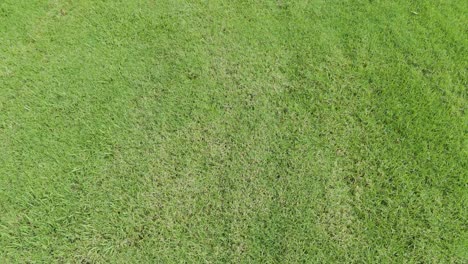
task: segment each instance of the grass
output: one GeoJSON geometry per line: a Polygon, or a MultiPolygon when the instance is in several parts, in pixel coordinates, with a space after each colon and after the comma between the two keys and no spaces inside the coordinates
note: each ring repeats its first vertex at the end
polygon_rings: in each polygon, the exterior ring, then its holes
{"type": "Polygon", "coordinates": [[[275,1],[172,1],[138,0],[126,1],[0,0],[0,263],[186,263],[466,263],[468,259],[467,73],[467,1],[378,1],[351,0],[275,1]]]}

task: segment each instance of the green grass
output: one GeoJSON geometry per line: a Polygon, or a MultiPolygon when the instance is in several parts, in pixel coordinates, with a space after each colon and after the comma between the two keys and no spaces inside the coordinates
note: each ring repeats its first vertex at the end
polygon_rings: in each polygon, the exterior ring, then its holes
{"type": "Polygon", "coordinates": [[[407,1],[360,0],[234,1],[129,0],[125,1],[1,0],[0,5],[0,263],[436,263],[468,263],[468,132],[467,97],[468,42],[467,25],[468,2],[463,0],[407,1]]]}

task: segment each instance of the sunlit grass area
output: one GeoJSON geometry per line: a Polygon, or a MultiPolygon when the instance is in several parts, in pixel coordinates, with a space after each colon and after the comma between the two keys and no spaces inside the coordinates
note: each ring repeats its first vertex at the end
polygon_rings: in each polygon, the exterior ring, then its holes
{"type": "Polygon", "coordinates": [[[468,66],[467,1],[417,1],[311,0],[231,1],[129,0],[125,1],[1,0],[0,9],[0,263],[466,263],[468,259],[467,72],[468,66]]]}

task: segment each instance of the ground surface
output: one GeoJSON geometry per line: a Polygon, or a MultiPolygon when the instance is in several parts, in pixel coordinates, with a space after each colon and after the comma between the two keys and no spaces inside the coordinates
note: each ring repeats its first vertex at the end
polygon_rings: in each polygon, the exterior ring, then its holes
{"type": "Polygon", "coordinates": [[[203,263],[280,263],[355,262],[396,263],[407,262],[464,263],[468,262],[467,123],[467,1],[362,1],[355,0],[267,1],[170,1],[138,0],[128,1],[4,0],[0,2],[0,254],[1,263],[29,262],[130,263],[203,263]]]}

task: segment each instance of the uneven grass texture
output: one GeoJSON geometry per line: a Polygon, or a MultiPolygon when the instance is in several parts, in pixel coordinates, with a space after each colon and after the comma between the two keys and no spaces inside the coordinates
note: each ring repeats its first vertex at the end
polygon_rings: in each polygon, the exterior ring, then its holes
{"type": "Polygon", "coordinates": [[[408,1],[404,0],[217,1],[145,0],[107,1],[89,0],[1,0],[0,5],[0,263],[405,263],[468,263],[468,181],[467,46],[467,0],[408,1]]]}

